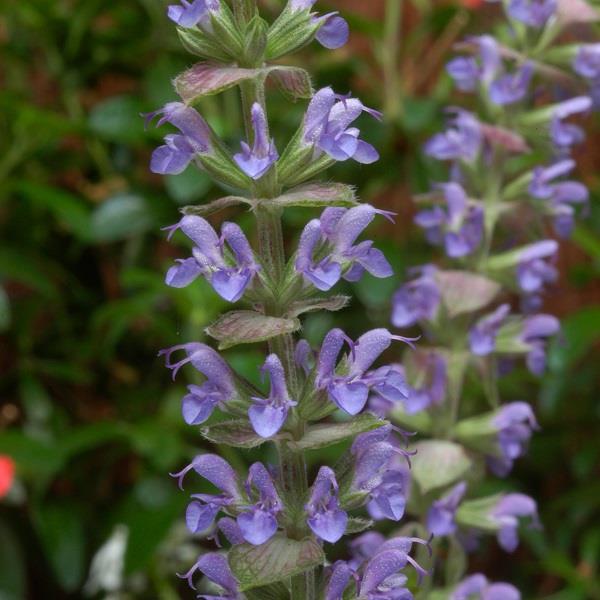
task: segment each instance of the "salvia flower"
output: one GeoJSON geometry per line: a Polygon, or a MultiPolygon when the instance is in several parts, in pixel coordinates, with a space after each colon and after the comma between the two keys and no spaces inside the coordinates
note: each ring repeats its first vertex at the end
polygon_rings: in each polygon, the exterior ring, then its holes
{"type": "Polygon", "coordinates": [[[220,0],[195,0],[191,1],[185,0],[180,0],[180,4],[169,5],[167,14],[171,20],[181,27],[186,28],[190,28],[199,25],[202,27],[208,26],[210,22],[210,18],[211,14],[220,12],[220,0]]]}
{"type": "Polygon", "coordinates": [[[355,577],[355,571],[347,562],[339,560],[335,562],[332,567],[331,572],[325,590],[324,600],[342,600],[346,589],[352,578],[355,577]]]}
{"type": "Polygon", "coordinates": [[[234,156],[235,161],[243,172],[251,178],[255,180],[259,179],[268,172],[271,167],[278,159],[278,153],[273,140],[268,138],[268,127],[264,111],[259,103],[254,103],[251,110],[251,118],[254,135],[254,143],[252,148],[245,142],[241,142],[242,151],[234,156]]]}
{"type": "Polygon", "coordinates": [[[507,10],[509,15],[513,18],[533,28],[540,28],[544,26],[551,17],[555,15],[557,7],[557,0],[510,0],[507,10]]]}
{"type": "Polygon", "coordinates": [[[427,527],[431,534],[435,536],[444,536],[453,534],[457,528],[455,520],[455,515],[459,505],[465,495],[467,487],[466,483],[463,481],[457,484],[447,493],[439,499],[434,501],[427,514],[427,527]]]}
{"type": "Polygon", "coordinates": [[[265,399],[253,397],[254,404],[248,410],[249,419],[256,433],[262,437],[268,438],[276,434],[281,428],[285,422],[290,408],[298,404],[290,398],[286,383],[284,369],[277,355],[271,354],[267,358],[262,369],[263,373],[267,372],[270,378],[271,386],[269,397],[265,399]]]}
{"type": "Polygon", "coordinates": [[[517,279],[518,284],[521,290],[527,294],[535,294],[541,292],[546,284],[555,282],[558,276],[556,268],[549,262],[556,257],[558,250],[558,243],[554,240],[543,240],[525,247],[519,254],[519,260],[516,271],[517,279]]]}
{"type": "Polygon", "coordinates": [[[494,312],[479,319],[469,332],[469,339],[471,352],[478,356],[485,356],[491,354],[496,348],[496,339],[501,326],[503,325],[510,312],[510,305],[504,304],[497,308],[494,312]]]}
{"type": "Polygon", "coordinates": [[[507,74],[500,77],[493,82],[489,89],[489,96],[491,101],[496,104],[501,106],[513,104],[523,99],[527,94],[533,74],[533,67],[529,64],[525,64],[514,73],[507,74]]]}
{"type": "Polygon", "coordinates": [[[500,66],[500,55],[497,42],[492,36],[486,35],[468,38],[468,41],[476,45],[479,52],[479,61],[473,57],[456,57],[449,62],[446,67],[447,72],[451,76],[459,90],[467,92],[474,91],[480,83],[489,84],[495,76],[500,66]]]}
{"type": "Polygon", "coordinates": [[[226,222],[222,225],[220,239],[210,224],[200,216],[187,215],[176,225],[169,228],[170,236],[179,228],[193,242],[192,257],[184,260],[179,260],[177,265],[170,268],[166,276],[167,285],[178,288],[185,287],[201,275],[206,278],[213,288],[221,297],[230,302],[235,302],[240,299],[260,268],[255,259],[253,252],[245,235],[237,224],[226,222]],[[231,250],[231,257],[227,257],[224,251],[225,242],[231,250]]]}
{"type": "Polygon", "coordinates": [[[517,547],[519,542],[518,535],[519,518],[529,517],[533,526],[539,526],[539,521],[537,513],[537,506],[534,500],[530,497],[526,495],[517,493],[505,494],[496,504],[489,515],[499,526],[499,530],[497,536],[498,541],[501,547],[508,552],[513,552],[517,547]]]}
{"type": "Polygon", "coordinates": [[[352,415],[356,415],[364,409],[370,393],[376,393],[394,400],[406,397],[407,390],[403,377],[390,377],[390,367],[384,367],[373,370],[368,370],[381,353],[388,348],[393,340],[409,343],[410,339],[393,335],[387,329],[375,329],[364,334],[353,343],[341,329],[333,329],[325,336],[317,361],[315,382],[317,389],[326,390],[331,401],[343,410],[352,415]],[[350,353],[346,358],[342,371],[336,372],[338,355],[346,342],[350,348],[350,353]]]}
{"type": "Polygon", "coordinates": [[[585,44],[581,45],[573,62],[573,67],[576,73],[590,80],[596,80],[600,78],[600,44],[596,43],[597,44],[585,44]]]}
{"type": "Polygon", "coordinates": [[[331,289],[342,277],[349,281],[358,281],[366,270],[375,277],[384,278],[391,276],[393,272],[389,263],[381,251],[373,247],[373,242],[368,240],[355,244],[357,238],[378,214],[391,219],[391,213],[376,209],[366,203],[349,209],[329,207],[324,210],[320,218],[311,220],[304,229],[301,235],[296,256],[295,270],[302,275],[306,281],[323,291],[331,289]]]}
{"type": "Polygon", "coordinates": [[[560,330],[560,321],[555,317],[548,314],[538,314],[525,318],[520,335],[520,340],[529,346],[526,362],[528,369],[535,375],[541,376],[545,370],[546,364],[546,343],[549,338],[555,336],[560,330]]]}
{"type": "Polygon", "coordinates": [[[411,382],[410,388],[407,399],[403,403],[405,411],[408,415],[418,413],[432,406],[437,406],[441,404],[445,397],[447,383],[448,379],[447,368],[447,361],[444,356],[437,352],[432,351],[425,353],[416,353],[417,372],[415,380],[411,382]]]}
{"type": "Polygon", "coordinates": [[[449,600],[521,600],[521,594],[515,587],[510,584],[501,582],[491,584],[483,574],[474,574],[464,579],[454,590],[449,600]]]}
{"type": "Polygon", "coordinates": [[[207,553],[201,556],[189,572],[179,577],[187,580],[191,588],[195,590],[192,579],[194,574],[199,571],[205,575],[209,580],[222,588],[223,592],[217,596],[201,594],[197,597],[206,600],[242,600],[244,596],[240,592],[238,583],[230,569],[226,555],[214,552],[215,553],[207,553]]]}
{"type": "Polygon", "coordinates": [[[571,123],[565,123],[564,120],[573,115],[582,113],[591,109],[592,105],[592,99],[587,96],[580,96],[568,100],[557,105],[553,111],[550,129],[551,137],[555,146],[560,149],[567,149],[574,145],[582,142],[585,137],[583,130],[578,126],[571,123]]]}
{"type": "Polygon", "coordinates": [[[432,265],[425,265],[411,271],[418,276],[400,287],[395,293],[392,299],[393,310],[391,320],[396,327],[409,327],[422,320],[433,320],[437,313],[441,298],[439,287],[435,279],[436,268],[432,265]]]}
{"type": "Polygon", "coordinates": [[[482,239],[484,214],[481,206],[469,201],[465,191],[460,184],[452,182],[440,185],[447,205],[446,210],[439,206],[419,212],[415,218],[416,224],[425,229],[427,239],[430,243],[437,244],[443,243],[448,257],[457,258],[470,254],[478,248],[482,239]]]}
{"type": "Polygon", "coordinates": [[[196,155],[210,153],[212,146],[210,128],[196,110],[180,102],[170,102],[161,109],[146,115],[146,123],[150,122],[155,116],[160,115],[157,126],[168,123],[180,130],[180,134],[170,134],[164,137],[165,144],[157,148],[152,155],[150,168],[152,172],[160,174],[177,174],[182,173],[196,155]]]}
{"type": "Polygon", "coordinates": [[[512,402],[502,407],[493,418],[492,423],[497,432],[498,445],[501,456],[488,458],[488,464],[495,474],[502,477],[507,475],[512,468],[513,462],[524,454],[533,431],[539,428],[530,405],[524,402],[512,402]]]}
{"type": "Polygon", "coordinates": [[[335,474],[329,467],[321,466],[311,490],[309,500],[305,507],[307,514],[307,523],[315,535],[326,542],[335,543],[342,537],[346,529],[348,515],[340,506],[338,494],[339,490],[335,474]]]}
{"type": "Polygon", "coordinates": [[[473,114],[460,109],[451,109],[454,114],[450,121],[450,128],[444,132],[434,135],[425,145],[424,150],[427,155],[439,160],[463,160],[471,163],[476,159],[480,151],[483,140],[482,126],[473,114]]]}
{"type": "Polygon", "coordinates": [[[318,154],[324,152],[337,161],[344,161],[351,158],[363,164],[369,164],[374,162],[380,157],[373,146],[364,141],[359,139],[360,129],[350,126],[364,111],[378,120],[383,116],[379,112],[365,106],[358,99],[339,95],[334,92],[332,88],[327,87],[316,92],[309,104],[305,115],[303,131],[303,139],[305,144],[314,146],[318,154]]]}
{"type": "MultiPolygon", "coordinates": [[[[313,15],[312,19],[315,24],[320,25],[315,37],[318,42],[324,47],[328,49],[336,49],[345,45],[349,37],[349,25],[336,11],[322,16],[317,15],[313,15]]],[[[310,10],[317,0],[290,0],[289,6],[292,12],[303,10],[310,10]]]]}
{"type": "Polygon", "coordinates": [[[183,398],[182,405],[183,418],[188,425],[197,425],[206,421],[211,415],[217,406],[223,406],[236,395],[236,391],[232,370],[216,351],[204,344],[198,343],[190,343],[172,347],[161,351],[159,355],[165,357],[167,367],[172,369],[174,378],[180,367],[189,362],[206,377],[206,381],[201,385],[188,385],[188,394],[183,398]],[[184,350],[187,355],[184,359],[176,363],[171,362],[171,355],[178,350],[184,350]]]}

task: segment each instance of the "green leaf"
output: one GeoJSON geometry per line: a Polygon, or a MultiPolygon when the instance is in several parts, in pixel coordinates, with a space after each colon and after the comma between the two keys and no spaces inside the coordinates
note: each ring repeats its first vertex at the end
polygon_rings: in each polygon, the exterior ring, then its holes
{"type": "Polygon", "coordinates": [[[19,600],[26,597],[25,565],[24,565],[22,549],[17,538],[13,533],[4,523],[0,521],[0,600],[19,600]]]}
{"type": "Polygon", "coordinates": [[[358,517],[352,517],[348,519],[348,520],[345,532],[344,533],[345,535],[354,534],[360,533],[372,527],[374,523],[371,519],[362,518],[358,517]]]}
{"type": "Polygon", "coordinates": [[[449,544],[449,548],[446,560],[445,571],[445,581],[451,585],[456,585],[462,580],[466,573],[468,564],[467,556],[463,546],[453,535],[448,538],[449,544]]]}
{"type": "Polygon", "coordinates": [[[145,136],[143,122],[140,117],[141,107],[137,100],[131,96],[124,95],[110,98],[94,106],[89,115],[89,125],[92,131],[101,138],[109,141],[127,143],[143,140],[145,136]]]}
{"type": "Polygon", "coordinates": [[[211,187],[212,183],[207,174],[192,166],[181,173],[177,175],[167,175],[164,180],[166,188],[170,195],[175,201],[179,205],[190,203],[201,199],[208,191],[211,187]]]}
{"type": "Polygon", "coordinates": [[[292,317],[296,317],[304,313],[324,310],[329,311],[339,311],[347,306],[352,298],[348,296],[338,295],[325,298],[315,298],[302,301],[293,302],[288,309],[287,316],[292,317]]]}
{"type": "Polygon", "coordinates": [[[82,516],[75,506],[70,506],[65,503],[59,504],[46,504],[35,508],[33,512],[35,526],[46,555],[61,586],[66,590],[71,592],[77,589],[84,575],[85,559],[85,539],[82,516]]]}
{"type": "Polygon", "coordinates": [[[282,581],[301,573],[311,568],[324,564],[325,556],[321,547],[314,539],[306,538],[301,541],[291,540],[280,535],[276,535],[263,545],[257,546],[246,544],[237,545],[230,550],[228,558],[231,569],[238,581],[242,591],[267,585],[278,581],[282,581]]]}
{"type": "Polygon", "coordinates": [[[242,310],[228,312],[222,316],[213,324],[206,328],[206,333],[219,341],[219,349],[225,349],[240,344],[254,343],[268,340],[274,337],[293,332],[300,329],[300,323],[298,319],[291,319],[271,317],[252,311],[242,310]]]}
{"type": "Polygon", "coordinates": [[[350,207],[358,205],[354,188],[348,185],[339,183],[313,183],[294,188],[282,195],[272,200],[260,200],[261,204],[267,204],[282,208],[295,207],[320,207],[335,206],[350,207]]]}
{"type": "Polygon", "coordinates": [[[144,232],[154,227],[154,219],[143,197],[131,194],[122,194],[111,198],[102,203],[92,214],[91,231],[93,238],[96,242],[112,242],[124,239],[144,232]]]}
{"type": "Polygon", "coordinates": [[[282,583],[279,582],[268,586],[265,586],[251,590],[247,590],[245,593],[247,600],[289,600],[290,594],[289,589],[282,583]]]}
{"type": "Polygon", "coordinates": [[[310,99],[313,94],[313,89],[309,73],[303,69],[295,67],[276,67],[271,72],[272,77],[281,91],[291,100],[302,99],[310,99]]]}
{"type": "Polygon", "coordinates": [[[438,271],[435,276],[442,294],[442,299],[450,319],[462,314],[474,312],[485,307],[494,299],[501,289],[500,284],[483,276],[465,271],[438,271]]]}
{"type": "Polygon", "coordinates": [[[453,442],[440,440],[426,440],[418,442],[415,446],[417,453],[412,460],[412,475],[423,493],[427,493],[432,490],[449,485],[463,477],[469,472],[474,464],[462,446],[453,442]]]}
{"type": "Polygon", "coordinates": [[[252,448],[260,446],[268,440],[258,436],[247,420],[235,420],[225,421],[209,426],[201,427],[200,431],[203,436],[210,441],[216,444],[224,444],[241,448],[252,448]]]}
{"type": "Polygon", "coordinates": [[[352,420],[341,423],[330,423],[316,424],[308,427],[304,436],[299,441],[289,442],[291,448],[299,450],[312,450],[326,447],[338,443],[362,433],[378,428],[387,424],[388,422],[368,413],[356,416],[352,420]]]}
{"type": "Polygon", "coordinates": [[[205,205],[198,205],[186,206],[181,209],[181,212],[185,215],[196,215],[205,217],[230,207],[234,206],[238,206],[241,204],[252,205],[251,201],[243,197],[235,196],[228,196],[216,200],[205,205]]]}

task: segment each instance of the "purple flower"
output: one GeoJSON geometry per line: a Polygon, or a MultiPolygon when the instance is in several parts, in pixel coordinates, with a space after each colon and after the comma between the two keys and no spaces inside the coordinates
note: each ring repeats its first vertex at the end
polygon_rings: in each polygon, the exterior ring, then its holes
{"type": "MultiPolygon", "coordinates": [[[[244,543],[245,540],[237,521],[230,517],[223,517],[217,521],[217,528],[225,537],[230,544],[237,545],[244,543]]],[[[220,546],[218,538],[215,535],[215,541],[220,548],[220,546]]]]}
{"type": "Polygon", "coordinates": [[[551,17],[555,14],[557,6],[557,0],[510,0],[508,7],[508,14],[513,18],[533,28],[540,28],[544,26],[551,17]]]}
{"type": "Polygon", "coordinates": [[[172,347],[161,351],[158,356],[166,356],[166,366],[173,370],[174,379],[178,370],[185,364],[189,362],[208,379],[201,385],[188,385],[188,394],[182,400],[182,412],[185,422],[189,425],[199,425],[207,420],[217,406],[223,406],[236,395],[236,391],[232,371],[224,360],[210,347],[200,343],[189,343],[172,347]],[[182,361],[171,363],[171,355],[177,350],[185,350],[186,356],[182,361]]]}
{"type": "Polygon", "coordinates": [[[203,217],[189,215],[182,218],[178,224],[170,228],[169,238],[178,228],[193,241],[195,245],[192,250],[192,257],[184,260],[177,260],[178,264],[170,268],[166,276],[167,285],[178,288],[185,287],[201,275],[205,277],[220,296],[231,303],[240,299],[260,267],[255,261],[253,252],[245,235],[239,226],[233,223],[226,222],[222,225],[220,239],[210,224],[203,217]],[[232,251],[233,261],[228,261],[223,250],[225,241],[232,251]]]}
{"type": "Polygon", "coordinates": [[[454,116],[451,120],[449,129],[432,137],[425,145],[424,151],[428,155],[439,160],[464,160],[472,163],[478,156],[483,140],[481,125],[474,115],[461,109],[453,109],[454,116]]]}
{"type": "Polygon", "coordinates": [[[458,57],[452,60],[447,64],[446,69],[449,74],[453,79],[458,89],[467,92],[474,91],[480,82],[486,84],[490,82],[497,72],[500,66],[500,56],[497,41],[491,36],[486,35],[482,36],[469,38],[468,41],[473,43],[478,46],[479,52],[479,62],[474,57],[458,57]]]}
{"type": "Polygon", "coordinates": [[[480,574],[474,574],[464,579],[455,589],[449,600],[521,600],[520,592],[512,585],[505,583],[490,583],[484,575],[480,574]]]}
{"type": "Polygon", "coordinates": [[[600,78],[600,44],[587,44],[581,45],[573,62],[573,69],[581,76],[591,80],[596,80],[600,78]]]}
{"type": "Polygon", "coordinates": [[[347,513],[340,508],[338,496],[338,485],[333,470],[323,465],[319,471],[312,487],[309,500],[305,507],[307,514],[307,523],[315,535],[326,542],[335,543],[342,537],[345,531],[348,519],[347,513]]]}
{"type": "Polygon", "coordinates": [[[243,495],[236,472],[225,460],[215,454],[205,454],[194,457],[192,463],[179,472],[170,475],[177,478],[179,486],[183,490],[183,481],[187,473],[192,470],[211,483],[220,490],[221,494],[200,494],[192,495],[193,500],[188,506],[186,512],[186,523],[191,533],[197,533],[205,531],[211,527],[217,514],[225,507],[243,502],[243,495]]]}
{"type": "Polygon", "coordinates": [[[146,115],[147,124],[157,115],[162,115],[156,126],[160,126],[167,122],[179,129],[181,134],[170,134],[164,137],[165,145],[156,148],[152,155],[150,168],[152,172],[160,174],[178,174],[184,171],[196,154],[205,154],[210,152],[212,148],[210,128],[201,116],[194,109],[179,102],[172,102],[165,105],[162,109],[146,115]]]}
{"type": "Polygon", "coordinates": [[[172,476],[177,478],[181,488],[186,474],[192,469],[220,490],[221,494],[195,494],[191,496],[193,500],[188,506],[186,512],[186,522],[189,530],[193,533],[205,532],[212,525],[217,514],[228,507],[236,508],[238,512],[237,523],[244,540],[253,545],[260,545],[272,537],[277,529],[276,515],[282,510],[283,506],[268,472],[262,463],[254,463],[249,470],[249,474],[244,487],[250,503],[247,502],[241,488],[237,474],[227,462],[219,456],[211,454],[204,454],[194,458],[191,464],[172,476]]]}
{"type": "Polygon", "coordinates": [[[491,101],[498,105],[503,106],[513,104],[521,100],[526,96],[533,74],[533,67],[529,64],[525,64],[514,73],[503,75],[492,83],[489,90],[489,94],[491,101]]]}
{"type": "Polygon", "coordinates": [[[383,278],[391,276],[394,271],[381,251],[373,247],[373,241],[365,241],[355,244],[356,239],[371,222],[376,215],[380,214],[391,220],[391,213],[377,209],[365,203],[349,209],[333,207],[324,210],[320,218],[311,220],[304,229],[300,238],[295,264],[296,271],[304,276],[306,281],[323,291],[331,289],[342,277],[349,281],[358,281],[366,271],[376,277],[383,278]],[[320,257],[317,262],[313,256],[318,253],[320,257]]]}
{"type": "Polygon", "coordinates": [[[239,587],[238,583],[230,569],[226,555],[219,553],[206,553],[200,557],[196,563],[188,573],[178,576],[187,580],[191,588],[195,590],[192,579],[196,571],[200,571],[212,582],[223,588],[223,593],[218,596],[201,594],[197,597],[207,600],[242,600],[243,596],[239,591],[239,587]]]}
{"type": "Polygon", "coordinates": [[[408,338],[392,335],[387,329],[375,329],[364,334],[355,342],[349,339],[341,329],[333,329],[325,337],[317,360],[315,386],[320,390],[327,390],[330,400],[343,410],[352,415],[356,415],[363,410],[370,393],[379,394],[393,401],[406,398],[406,388],[403,378],[390,378],[390,367],[384,367],[373,370],[368,370],[381,353],[388,348],[393,340],[411,342],[408,338]],[[335,372],[339,353],[346,342],[350,348],[350,354],[346,356],[341,373],[335,372]]]}
{"type": "Polygon", "coordinates": [[[270,474],[261,462],[257,462],[250,467],[246,487],[247,492],[251,499],[254,495],[256,500],[254,505],[250,506],[248,511],[242,513],[236,518],[244,539],[252,545],[261,545],[269,539],[276,533],[278,525],[277,520],[277,514],[284,508],[276,490],[270,474]]]}
{"type": "Polygon", "coordinates": [[[526,495],[517,493],[505,494],[497,503],[490,513],[490,517],[498,524],[500,528],[497,535],[498,542],[503,549],[508,552],[513,552],[517,547],[519,542],[518,537],[518,532],[519,518],[531,517],[532,526],[539,527],[539,521],[537,513],[537,506],[534,500],[530,497],[526,495]]]}
{"type": "Polygon", "coordinates": [[[242,151],[234,156],[235,161],[243,172],[251,178],[255,180],[260,179],[271,167],[278,160],[278,153],[273,140],[269,140],[267,123],[264,111],[259,103],[254,103],[251,110],[251,117],[254,134],[254,143],[252,148],[245,142],[241,142],[242,151]]]}
{"type": "Polygon", "coordinates": [[[519,257],[519,261],[516,271],[517,279],[520,289],[528,294],[534,294],[542,291],[543,287],[548,283],[553,283],[558,278],[558,273],[555,267],[548,263],[548,261],[555,258],[558,250],[558,243],[554,240],[542,240],[542,241],[529,245],[520,252],[519,257]]]}
{"type": "Polygon", "coordinates": [[[277,355],[271,354],[267,358],[262,369],[263,373],[268,371],[272,385],[268,399],[253,397],[254,405],[249,408],[248,415],[252,425],[257,434],[264,438],[268,438],[276,434],[282,427],[286,419],[290,408],[298,404],[290,398],[286,385],[284,369],[277,355]]]}
{"type": "Polygon", "coordinates": [[[568,148],[583,141],[585,137],[583,130],[579,126],[562,121],[572,115],[588,111],[592,106],[592,99],[587,96],[580,96],[558,104],[553,112],[550,130],[552,141],[559,148],[568,148]]]}
{"type": "Polygon", "coordinates": [[[180,0],[180,4],[170,5],[168,8],[168,17],[179,26],[185,28],[190,28],[200,24],[200,26],[209,26],[211,14],[220,12],[220,4],[219,0],[194,0],[190,2],[187,0],[180,0]]]}
{"type": "Polygon", "coordinates": [[[304,128],[303,139],[305,144],[314,145],[318,152],[324,152],[337,161],[344,161],[351,158],[363,164],[369,164],[374,162],[380,157],[373,146],[364,141],[359,139],[360,129],[350,126],[364,111],[377,119],[381,119],[381,113],[366,107],[357,99],[338,95],[329,86],[318,91],[313,97],[308,106],[304,121],[304,128]]]}
{"type": "Polygon", "coordinates": [[[401,519],[405,510],[409,479],[408,474],[405,469],[399,468],[394,464],[394,459],[399,455],[407,455],[408,453],[394,445],[391,438],[393,429],[391,425],[387,425],[370,432],[358,435],[353,444],[351,450],[354,457],[354,468],[350,489],[352,493],[364,494],[369,496],[367,507],[369,514],[376,520],[387,519],[397,521],[401,519]]]}
{"type": "Polygon", "coordinates": [[[397,537],[384,542],[366,564],[361,577],[359,597],[374,600],[412,600],[413,596],[406,587],[407,577],[399,573],[409,564],[413,566],[417,572],[419,579],[428,573],[409,555],[413,543],[419,543],[428,546],[428,543],[417,538],[411,538],[397,537]]]}
{"type": "Polygon", "coordinates": [[[324,600],[342,600],[344,592],[348,585],[351,579],[354,575],[354,571],[350,565],[344,561],[337,561],[333,566],[326,586],[324,600]]]}
{"type": "Polygon", "coordinates": [[[394,295],[392,300],[393,308],[391,320],[393,325],[397,327],[408,327],[415,324],[421,320],[433,320],[436,316],[440,301],[440,292],[435,278],[436,268],[432,265],[425,265],[412,272],[420,273],[418,277],[400,287],[394,295]]]}
{"type": "Polygon", "coordinates": [[[465,495],[467,487],[466,483],[463,481],[456,485],[447,493],[438,500],[434,501],[429,510],[427,516],[427,525],[429,532],[435,536],[444,536],[453,534],[457,528],[455,520],[455,515],[459,505],[465,495]]]}
{"type": "Polygon", "coordinates": [[[504,477],[510,472],[514,461],[525,453],[532,431],[538,429],[538,425],[530,405],[524,402],[512,402],[502,407],[493,419],[492,424],[497,432],[498,444],[501,456],[497,457],[488,457],[488,463],[491,469],[497,476],[504,477]]]}
{"type": "Polygon", "coordinates": [[[465,190],[457,183],[440,184],[447,205],[447,209],[437,206],[432,209],[419,212],[415,218],[416,224],[425,229],[427,238],[430,243],[437,244],[444,243],[446,254],[452,258],[459,258],[472,253],[480,245],[483,234],[483,225],[484,215],[482,207],[468,200],[465,190]]]}
{"type": "MultiPolygon", "coordinates": [[[[345,45],[349,37],[349,27],[347,22],[335,12],[321,16],[313,15],[312,19],[314,23],[320,25],[315,38],[323,46],[328,49],[336,49],[345,45]]],[[[317,0],[290,0],[289,7],[294,12],[304,10],[310,10],[317,0]]]]}
{"type": "Polygon", "coordinates": [[[471,329],[469,333],[469,339],[471,352],[478,356],[485,356],[493,352],[496,347],[496,339],[500,328],[504,323],[510,312],[510,306],[507,304],[503,304],[492,313],[481,318],[471,329]]]}
{"type": "Polygon", "coordinates": [[[560,330],[560,323],[556,317],[546,314],[537,314],[525,319],[520,336],[521,341],[529,346],[529,350],[526,361],[529,371],[535,375],[541,376],[545,370],[546,362],[546,356],[545,345],[548,338],[557,334],[560,330]]]}
{"type": "Polygon", "coordinates": [[[589,192],[584,185],[576,181],[562,181],[552,184],[553,180],[571,172],[575,165],[574,160],[563,160],[549,167],[539,167],[534,170],[529,189],[530,194],[535,198],[548,201],[547,209],[554,217],[554,227],[558,235],[565,238],[570,235],[574,225],[574,210],[573,205],[585,205],[589,198],[589,192]]]}
{"type": "Polygon", "coordinates": [[[442,354],[432,351],[425,353],[416,353],[416,360],[418,371],[416,378],[417,382],[410,386],[408,397],[404,403],[405,410],[407,414],[415,414],[433,406],[441,404],[445,396],[447,382],[448,378],[447,373],[447,362],[442,354]]]}

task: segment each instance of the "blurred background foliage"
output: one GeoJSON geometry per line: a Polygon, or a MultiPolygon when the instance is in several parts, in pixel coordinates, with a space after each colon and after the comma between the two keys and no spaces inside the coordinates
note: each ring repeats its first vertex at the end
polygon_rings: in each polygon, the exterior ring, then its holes
{"type": "MultiPolygon", "coordinates": [[[[163,286],[163,271],[181,250],[167,244],[160,228],[177,221],[179,206],[215,198],[222,192],[196,169],[162,179],[148,173],[149,155],[163,133],[145,129],[139,115],[175,98],[169,80],[194,60],[181,49],[160,0],[2,0],[0,14],[0,454],[15,462],[15,479],[0,504],[0,600],[100,597],[173,599],[192,596],[172,575],[192,563],[202,543],[187,536],[181,520],[186,500],[167,475],[188,460],[202,445],[198,435],[180,421],[179,407],[184,377],[174,387],[156,355],[160,347],[203,338],[203,329],[224,307],[202,281],[180,291],[163,286]]],[[[492,543],[474,556],[471,567],[521,586],[525,598],[600,599],[600,478],[598,342],[600,338],[600,177],[598,117],[591,117],[589,142],[580,152],[580,175],[593,190],[592,213],[562,250],[561,281],[550,294],[545,308],[563,318],[565,332],[552,351],[549,371],[539,384],[519,370],[504,383],[505,398],[533,400],[542,424],[529,455],[517,468],[510,484],[538,498],[545,530],[529,533],[516,555],[507,560],[492,543]]],[[[455,42],[469,32],[489,31],[498,17],[497,7],[473,0],[331,0],[326,8],[343,10],[353,30],[351,45],[332,54],[314,46],[293,58],[313,72],[316,87],[331,84],[341,93],[352,89],[366,104],[385,110],[385,126],[365,121],[366,136],[380,148],[383,159],[371,167],[340,163],[328,176],[357,185],[363,199],[400,214],[396,225],[378,224],[377,236],[397,271],[394,280],[366,279],[353,287],[354,305],[336,316],[316,314],[306,321],[305,335],[317,343],[334,318],[351,334],[388,323],[390,295],[409,267],[435,257],[412,224],[411,193],[427,190],[428,181],[443,176],[421,156],[421,144],[442,122],[444,105],[459,102],[442,70],[455,42]]],[[[223,137],[237,147],[241,129],[237,96],[232,92],[217,100],[203,100],[201,110],[223,137]]],[[[303,109],[273,92],[270,105],[280,150],[301,119],[303,109]]],[[[229,358],[239,371],[255,381],[261,354],[244,348],[229,351],[229,358]]],[[[291,248],[309,213],[300,211],[287,215],[287,239],[291,248]]],[[[251,227],[250,215],[235,211],[226,216],[251,227]]],[[[256,459],[256,454],[237,458],[223,447],[224,456],[235,462],[256,459]]],[[[264,11],[277,11],[282,1],[263,0],[264,11]]],[[[588,29],[570,35],[595,38],[588,29]]]]}

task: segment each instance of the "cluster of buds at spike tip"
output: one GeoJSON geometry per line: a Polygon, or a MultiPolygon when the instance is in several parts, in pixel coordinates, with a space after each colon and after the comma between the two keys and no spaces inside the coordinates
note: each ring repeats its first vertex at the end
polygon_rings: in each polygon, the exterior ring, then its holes
{"type": "MultiPolygon", "coordinates": [[[[522,520],[539,527],[536,502],[524,493],[504,493],[486,497],[480,489],[483,477],[505,478],[526,452],[538,425],[532,406],[525,401],[502,402],[497,379],[512,369],[516,358],[521,358],[532,375],[542,376],[548,367],[548,346],[560,332],[559,319],[544,312],[544,297],[558,285],[559,239],[571,236],[578,216],[585,216],[589,198],[588,189],[571,175],[576,167],[573,151],[586,137],[580,121],[600,102],[600,44],[562,44],[560,30],[595,14],[586,2],[547,0],[496,0],[508,23],[498,39],[490,35],[472,36],[455,46],[461,54],[450,60],[445,70],[459,92],[476,96],[473,112],[454,106],[447,109],[447,127],[427,140],[422,151],[431,161],[442,161],[448,168],[447,178],[416,198],[418,209],[415,220],[430,244],[440,247],[444,254],[433,263],[411,268],[392,298],[391,322],[397,328],[421,327],[424,340],[397,368],[405,381],[405,399],[400,403],[370,399],[371,410],[404,427],[413,427],[433,439],[415,441],[416,455],[404,486],[406,512],[424,522],[436,545],[447,544],[448,553],[474,551],[482,534],[495,535],[501,548],[512,553],[519,543],[518,530],[522,520]]],[[[434,590],[431,596],[454,599],[521,600],[520,592],[509,583],[492,583],[482,574],[466,575],[465,570],[450,568],[442,589],[434,590]]]]}

